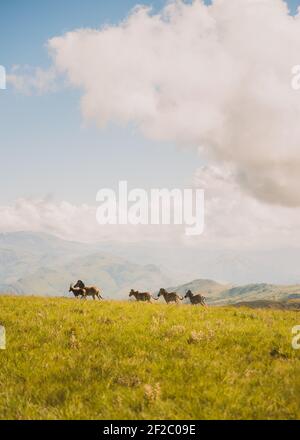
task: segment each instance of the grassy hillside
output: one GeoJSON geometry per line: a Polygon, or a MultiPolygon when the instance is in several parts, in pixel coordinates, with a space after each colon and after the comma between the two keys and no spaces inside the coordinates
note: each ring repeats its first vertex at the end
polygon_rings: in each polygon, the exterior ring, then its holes
{"type": "Polygon", "coordinates": [[[238,286],[225,290],[221,293],[217,299],[217,302],[222,303],[233,303],[239,301],[271,300],[276,301],[282,301],[290,299],[292,297],[298,297],[300,290],[300,285],[276,285],[264,283],[257,283],[242,286],[238,286]]]}
{"type": "Polygon", "coordinates": [[[201,279],[197,279],[185,284],[170,288],[168,290],[174,290],[182,295],[190,288],[194,293],[200,293],[206,296],[208,304],[221,305],[227,305],[241,302],[258,301],[264,300],[269,301],[288,301],[291,299],[300,299],[300,284],[290,285],[278,285],[263,283],[255,283],[239,286],[231,286],[224,284],[218,283],[212,280],[201,279]]]}
{"type": "Polygon", "coordinates": [[[300,311],[300,302],[297,300],[281,301],[259,300],[255,300],[251,301],[244,301],[232,304],[235,307],[244,307],[256,309],[257,308],[267,308],[271,309],[288,310],[295,310],[300,311]]]}
{"type": "Polygon", "coordinates": [[[267,310],[252,310],[244,308],[207,308],[122,302],[93,302],[58,298],[0,297],[0,323],[6,327],[8,349],[0,351],[0,417],[16,419],[49,418],[53,419],[72,418],[109,418],[134,419],[142,418],[177,419],[248,418],[288,419],[300,417],[300,351],[291,349],[291,327],[300,324],[300,314],[293,311],[267,310]]]}
{"type": "Polygon", "coordinates": [[[213,280],[203,279],[197,279],[190,282],[174,287],[167,288],[168,291],[175,291],[180,294],[184,296],[188,289],[195,293],[200,293],[206,296],[208,302],[213,302],[219,300],[222,296],[223,292],[227,291],[232,288],[232,285],[219,283],[213,280]]]}

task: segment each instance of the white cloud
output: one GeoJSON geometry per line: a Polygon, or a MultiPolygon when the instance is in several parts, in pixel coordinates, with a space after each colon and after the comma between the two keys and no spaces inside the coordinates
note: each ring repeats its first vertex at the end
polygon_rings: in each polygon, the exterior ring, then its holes
{"type": "Polygon", "coordinates": [[[218,249],[229,247],[235,249],[268,249],[284,247],[300,247],[300,208],[270,205],[260,201],[242,191],[231,169],[212,166],[207,166],[198,169],[194,177],[195,186],[205,189],[206,198],[205,211],[205,231],[195,244],[218,249]]]}
{"type": "Polygon", "coordinates": [[[8,84],[12,85],[16,91],[28,95],[34,93],[43,94],[41,93],[54,92],[57,88],[57,73],[54,67],[50,67],[49,69],[43,69],[39,67],[23,66],[19,66],[17,65],[12,68],[11,72],[7,76],[7,80],[8,84]]]}
{"type": "Polygon", "coordinates": [[[100,225],[96,219],[96,211],[98,206],[94,206],[83,204],[79,205],[75,205],[65,201],[57,202],[47,198],[42,199],[20,199],[9,205],[0,206],[0,232],[29,231],[36,231],[50,233],[64,239],[86,242],[91,242],[111,240],[121,242],[127,242],[152,241],[161,243],[171,241],[175,239],[179,241],[184,233],[185,225],[174,226],[162,225],[100,225]]]}
{"type": "Polygon", "coordinates": [[[229,249],[272,249],[284,247],[300,247],[300,208],[293,208],[268,205],[244,194],[237,184],[230,170],[225,171],[215,167],[203,167],[198,170],[194,178],[194,185],[205,189],[205,227],[203,235],[190,237],[185,236],[185,225],[99,225],[96,220],[96,213],[97,205],[93,206],[83,204],[77,205],[64,201],[58,202],[47,198],[41,199],[19,199],[13,205],[0,206],[0,232],[27,231],[38,231],[53,234],[64,239],[86,242],[109,241],[115,242],[134,243],[149,242],[163,245],[169,243],[214,250],[229,249]]]}
{"type": "Polygon", "coordinates": [[[49,48],[53,56],[55,68],[67,75],[70,84],[83,90],[82,111],[85,118],[96,120],[101,127],[111,120],[136,124],[145,135],[154,139],[169,140],[194,147],[201,147],[201,151],[209,160],[231,165],[238,184],[256,198],[270,203],[292,206],[300,206],[300,123],[300,95],[291,88],[291,68],[300,61],[300,16],[291,17],[283,0],[214,0],[213,5],[208,7],[196,0],[192,5],[177,1],[167,5],[159,14],[153,15],[149,8],[137,7],[125,21],[116,26],[107,26],[99,30],[81,29],[49,40],[49,48]]]}
{"type": "Polygon", "coordinates": [[[49,71],[23,70],[16,68],[9,80],[22,92],[46,91],[54,87],[57,71],[66,74],[70,84],[83,90],[82,109],[85,118],[96,120],[101,127],[112,120],[137,125],[144,135],[154,139],[170,140],[199,149],[211,165],[199,168],[194,177],[195,186],[206,189],[205,232],[201,237],[186,238],[182,227],[134,226],[99,226],[96,221],[96,206],[74,205],[68,202],[23,199],[10,206],[0,206],[0,231],[35,230],[52,233],[63,238],[85,241],[111,240],[131,242],[147,240],[161,243],[179,241],[184,244],[208,249],[241,248],[267,249],[300,246],[300,123],[300,94],[291,88],[291,67],[300,63],[300,16],[290,18],[283,0],[215,0],[213,6],[207,7],[197,0],[192,5],[179,2],[168,4],[160,14],[153,16],[148,8],[136,8],[125,21],[117,26],[108,26],[99,30],[81,29],[50,40],[49,47],[53,55],[54,65],[49,71]]]}
{"type": "Polygon", "coordinates": [[[91,236],[91,222],[84,220],[93,217],[93,209],[87,205],[75,206],[70,203],[63,201],[58,203],[45,198],[43,199],[19,199],[13,204],[0,206],[0,228],[1,232],[27,231],[38,231],[52,233],[66,239],[71,239],[78,235],[78,239],[84,240],[88,235],[91,236]]]}

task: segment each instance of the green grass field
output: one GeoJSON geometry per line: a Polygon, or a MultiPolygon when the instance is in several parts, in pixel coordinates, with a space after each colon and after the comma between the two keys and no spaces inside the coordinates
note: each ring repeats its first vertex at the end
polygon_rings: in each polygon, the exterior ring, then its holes
{"type": "Polygon", "coordinates": [[[291,348],[291,327],[300,324],[300,315],[296,312],[226,308],[214,308],[121,302],[98,302],[56,298],[12,297],[0,297],[0,324],[6,327],[7,350],[0,350],[0,419],[236,419],[300,419],[300,351],[291,348]]]}

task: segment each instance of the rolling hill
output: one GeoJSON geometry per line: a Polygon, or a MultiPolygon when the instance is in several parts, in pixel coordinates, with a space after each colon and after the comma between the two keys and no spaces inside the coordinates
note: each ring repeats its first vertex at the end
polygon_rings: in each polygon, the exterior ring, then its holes
{"type": "Polygon", "coordinates": [[[262,308],[266,309],[287,310],[300,310],[300,302],[290,301],[291,300],[283,301],[259,300],[254,300],[252,301],[244,301],[232,304],[233,306],[238,307],[245,307],[255,309],[262,309],[262,308]]]}
{"type": "Polygon", "coordinates": [[[219,295],[231,287],[231,285],[227,284],[223,284],[212,280],[204,279],[197,279],[192,281],[175,287],[171,287],[166,290],[174,291],[183,296],[189,289],[194,293],[200,293],[205,295],[211,303],[215,298],[219,298],[219,295]]]}
{"type": "MultiPolygon", "coordinates": [[[[28,232],[0,234],[0,293],[13,293],[19,295],[57,296],[68,296],[68,288],[71,282],[81,279],[88,283],[100,286],[103,291],[104,297],[120,299],[127,297],[128,292],[131,288],[156,292],[160,287],[171,286],[168,290],[176,291],[183,296],[188,289],[196,293],[200,292],[206,296],[208,304],[219,305],[250,301],[281,301],[296,300],[300,298],[300,285],[280,285],[265,283],[252,283],[239,286],[228,283],[218,282],[211,279],[199,278],[183,284],[174,285],[176,278],[171,275],[175,267],[168,268],[167,263],[155,265],[150,263],[149,254],[144,260],[141,253],[132,260],[126,257],[124,247],[120,250],[121,256],[109,252],[107,247],[100,243],[88,244],[66,241],[47,234],[28,232]]],[[[131,249],[131,253],[134,258],[134,253],[131,249]]]]}
{"type": "Polygon", "coordinates": [[[151,286],[156,289],[163,285],[168,285],[171,281],[157,266],[149,264],[144,265],[131,262],[123,258],[101,252],[98,245],[90,245],[65,241],[49,235],[23,232],[0,235],[0,292],[5,293],[12,293],[20,295],[59,296],[68,295],[68,288],[71,282],[76,282],[77,279],[82,279],[89,283],[97,284],[102,288],[104,296],[109,292],[109,298],[119,298],[127,294],[132,287],[140,289],[147,289],[151,286]]]}
{"type": "Polygon", "coordinates": [[[283,302],[299,299],[300,297],[300,285],[276,285],[264,283],[256,283],[240,286],[232,286],[215,282],[216,281],[199,279],[176,287],[170,288],[182,295],[189,289],[193,292],[203,294],[207,299],[207,303],[217,305],[234,304],[242,302],[260,301],[283,302]]]}
{"type": "Polygon", "coordinates": [[[299,321],[295,311],[238,309],[234,307],[199,307],[167,305],[157,302],[153,304],[120,301],[79,301],[75,299],[1,296],[0,301],[0,324],[6,328],[6,350],[1,350],[0,389],[3,397],[0,401],[0,419],[93,419],[138,420],[242,419],[300,419],[299,393],[300,389],[299,362],[300,351],[292,348],[292,328],[299,321]]]}
{"type": "Polygon", "coordinates": [[[88,283],[94,284],[98,286],[102,289],[104,297],[119,298],[126,296],[132,287],[142,290],[144,290],[151,286],[158,289],[160,285],[164,285],[170,280],[162,274],[158,267],[147,265],[138,265],[116,257],[100,254],[95,254],[83,257],[79,257],[64,265],[48,267],[42,267],[32,274],[21,278],[13,285],[16,291],[21,291],[35,295],[60,296],[68,295],[68,288],[71,282],[75,282],[79,279],[88,280],[88,283]]]}

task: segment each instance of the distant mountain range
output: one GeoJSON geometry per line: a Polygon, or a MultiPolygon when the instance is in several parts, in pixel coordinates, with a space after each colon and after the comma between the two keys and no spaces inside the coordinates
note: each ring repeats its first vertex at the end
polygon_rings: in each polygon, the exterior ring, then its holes
{"type": "MultiPolygon", "coordinates": [[[[11,293],[20,295],[67,296],[70,283],[80,279],[89,284],[95,284],[103,290],[103,296],[107,298],[126,298],[130,289],[147,290],[155,292],[161,287],[170,286],[169,290],[176,291],[183,295],[189,289],[195,293],[200,292],[207,296],[207,303],[217,305],[256,301],[277,301],[300,300],[300,285],[281,285],[262,283],[255,283],[238,286],[228,283],[215,281],[201,278],[187,283],[174,285],[171,280],[176,280],[176,276],[172,276],[172,270],[167,268],[167,261],[151,264],[148,254],[144,260],[141,257],[141,250],[131,259],[126,258],[126,253],[123,245],[119,255],[108,252],[108,247],[101,244],[86,244],[62,240],[53,236],[41,233],[19,232],[13,233],[0,234],[0,293],[11,293]]],[[[134,255],[132,248],[127,253],[134,255]]],[[[117,247],[113,246],[116,253],[117,247]]]]}
{"type": "Polygon", "coordinates": [[[99,245],[90,245],[66,241],[45,234],[37,233],[19,232],[17,233],[0,234],[0,292],[28,295],[63,296],[68,294],[68,290],[70,283],[81,279],[90,284],[98,285],[103,291],[103,295],[112,298],[120,298],[127,294],[131,288],[146,289],[150,286],[155,289],[170,283],[170,279],[156,266],[151,264],[146,265],[133,263],[123,258],[100,252],[99,245]]]}
{"type": "Polygon", "coordinates": [[[184,245],[177,243],[164,243],[146,242],[130,243],[102,242],[101,250],[138,263],[155,263],[173,280],[171,284],[176,285],[182,284],[188,280],[193,280],[198,278],[215,280],[227,283],[234,283],[240,285],[259,283],[279,284],[283,285],[290,284],[300,284],[300,248],[296,247],[267,249],[253,249],[245,247],[242,242],[240,248],[207,248],[200,243],[199,246],[184,245]]]}
{"type": "Polygon", "coordinates": [[[234,304],[242,302],[248,302],[264,300],[273,302],[288,301],[300,301],[300,285],[276,285],[264,283],[250,284],[239,286],[234,286],[226,284],[222,284],[211,280],[198,279],[189,283],[169,288],[183,295],[188,289],[195,293],[202,293],[207,299],[208,304],[220,305],[227,304],[234,304]]]}

